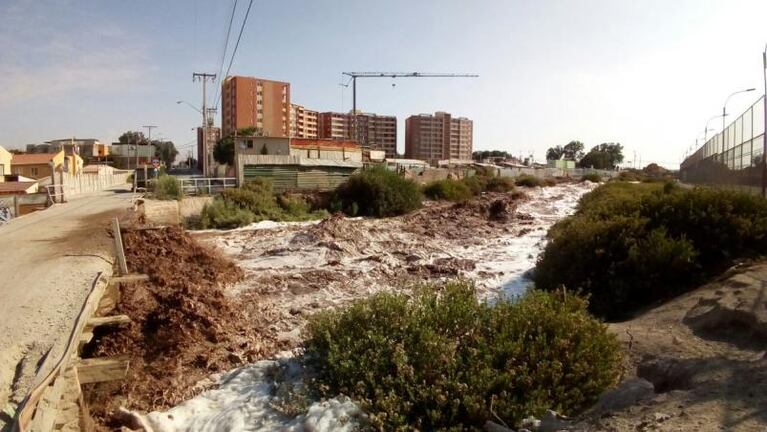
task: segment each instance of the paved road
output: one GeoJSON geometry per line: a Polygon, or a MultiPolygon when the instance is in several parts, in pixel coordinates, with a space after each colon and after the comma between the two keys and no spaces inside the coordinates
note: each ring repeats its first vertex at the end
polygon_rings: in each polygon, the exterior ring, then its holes
{"type": "MultiPolygon", "coordinates": [[[[8,407],[7,402],[13,407],[33,383],[37,364],[50,349],[50,356],[59,357],[75,319],[99,271],[112,273],[113,245],[107,231],[112,217],[121,215],[130,205],[131,194],[126,191],[115,189],[84,196],[14,220],[0,228],[0,411],[8,407]],[[14,396],[12,389],[14,380],[20,387],[14,396]]],[[[8,419],[4,414],[0,414],[0,430],[8,419]]]]}

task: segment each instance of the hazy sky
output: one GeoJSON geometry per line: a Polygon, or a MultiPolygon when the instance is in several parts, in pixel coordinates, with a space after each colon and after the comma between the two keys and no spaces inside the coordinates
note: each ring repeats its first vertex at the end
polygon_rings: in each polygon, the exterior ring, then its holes
{"type": "MultiPolygon", "coordinates": [[[[767,0],[740,1],[666,0],[520,1],[291,0],[255,1],[231,73],[291,81],[293,101],[319,111],[351,109],[351,91],[340,86],[342,71],[468,72],[481,75],[475,79],[371,79],[358,81],[358,105],[362,110],[398,116],[400,151],[404,149],[404,118],[411,114],[440,110],[474,119],[474,149],[502,149],[516,154],[533,152],[541,160],[547,147],[578,139],[591,146],[604,142],[623,142],[629,161],[637,151],[644,165],[652,160],[673,167],[705,128],[706,120],[720,112],[726,95],[741,88],[756,87],[757,91],[732,98],[727,111],[738,112],[763,94],[761,53],[767,40],[767,0]]],[[[29,143],[71,136],[97,138],[105,142],[115,141],[121,132],[148,124],[160,126],[152,132],[190,150],[200,115],[187,106],[175,104],[180,98],[200,106],[202,88],[190,78],[193,71],[218,73],[232,0],[0,0],[0,145],[13,149],[29,143]]],[[[249,0],[239,0],[234,37],[249,0]]]]}

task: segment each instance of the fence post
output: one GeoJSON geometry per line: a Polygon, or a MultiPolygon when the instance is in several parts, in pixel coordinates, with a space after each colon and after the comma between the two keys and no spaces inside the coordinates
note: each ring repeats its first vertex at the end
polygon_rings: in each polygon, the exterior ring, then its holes
{"type": "Polygon", "coordinates": [[[19,217],[20,206],[19,201],[19,195],[14,195],[13,197],[14,213],[14,217],[19,217]]]}

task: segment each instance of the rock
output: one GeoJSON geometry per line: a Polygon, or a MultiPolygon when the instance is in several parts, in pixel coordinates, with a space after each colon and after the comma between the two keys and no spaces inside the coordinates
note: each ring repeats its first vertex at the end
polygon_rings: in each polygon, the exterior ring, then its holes
{"type": "Polygon", "coordinates": [[[294,306],[289,309],[289,313],[292,315],[297,315],[301,313],[301,309],[297,307],[294,306]]]}
{"type": "Polygon", "coordinates": [[[670,415],[664,413],[656,412],[653,417],[656,422],[661,423],[669,419],[670,417],[670,415]]]}
{"type": "Polygon", "coordinates": [[[541,422],[542,421],[532,416],[531,416],[524,419],[519,423],[518,428],[521,429],[526,429],[535,430],[537,431],[540,426],[541,422]]]}
{"type": "Polygon", "coordinates": [[[539,427],[537,428],[537,432],[558,432],[563,430],[567,430],[570,426],[570,422],[568,418],[560,415],[556,411],[548,410],[541,419],[539,427]]]}
{"type": "Polygon", "coordinates": [[[513,430],[501,425],[491,421],[487,421],[484,425],[484,427],[485,431],[490,432],[514,432],[513,430]]]}
{"type": "Polygon", "coordinates": [[[641,401],[654,397],[654,387],[652,383],[643,378],[633,378],[620,383],[616,388],[603,393],[596,404],[591,409],[592,411],[598,413],[609,411],[617,411],[636,404],[641,401]]]}

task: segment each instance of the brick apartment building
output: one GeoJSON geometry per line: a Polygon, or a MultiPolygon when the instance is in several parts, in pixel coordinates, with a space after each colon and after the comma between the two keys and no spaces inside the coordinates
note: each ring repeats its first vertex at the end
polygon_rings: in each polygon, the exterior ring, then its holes
{"type": "Polygon", "coordinates": [[[319,112],[307,109],[301,105],[291,104],[290,107],[290,136],[297,138],[317,139],[319,136],[318,130],[319,124],[319,112]]]}
{"type": "Polygon", "coordinates": [[[319,114],[319,130],[320,138],[331,139],[352,139],[364,147],[385,151],[387,157],[391,158],[396,156],[397,130],[397,121],[395,116],[387,116],[370,113],[360,113],[356,114],[357,130],[356,137],[352,137],[353,122],[354,116],[350,113],[324,112],[319,114]]]}
{"type": "Polygon", "coordinates": [[[406,119],[406,133],[405,154],[407,158],[418,159],[434,162],[448,159],[471,160],[473,143],[473,121],[463,117],[454,118],[449,113],[437,112],[433,115],[429,114],[412,115],[406,119]]]}
{"type": "Polygon", "coordinates": [[[228,136],[233,135],[235,130],[250,127],[254,127],[262,131],[266,136],[277,137],[288,137],[290,132],[290,84],[286,82],[275,81],[252,77],[231,76],[226,78],[222,84],[222,136],[228,136]]]}

